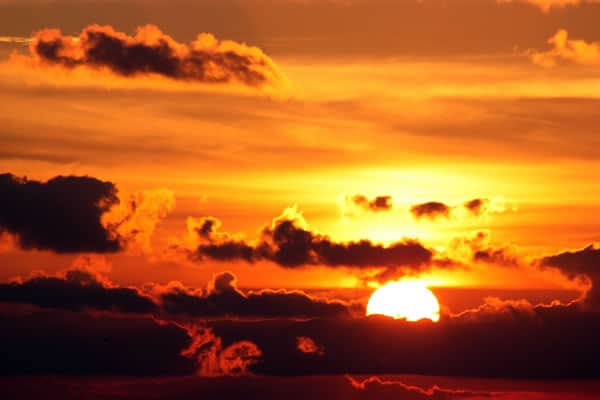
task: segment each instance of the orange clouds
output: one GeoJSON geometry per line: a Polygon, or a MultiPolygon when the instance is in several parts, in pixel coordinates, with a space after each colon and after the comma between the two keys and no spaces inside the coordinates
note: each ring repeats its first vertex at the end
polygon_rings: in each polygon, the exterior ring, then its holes
{"type": "Polygon", "coordinates": [[[258,48],[227,40],[219,41],[210,33],[201,33],[195,40],[188,44],[179,43],[153,25],[138,27],[135,36],[116,31],[112,26],[91,25],[82,30],[79,36],[69,36],[56,29],[45,29],[36,33],[30,45],[31,57],[36,64],[59,66],[69,70],[81,67],[97,70],[106,70],[123,77],[144,76],[153,75],[186,82],[198,82],[210,84],[224,84],[235,83],[253,87],[259,87],[267,85],[277,85],[285,79],[273,61],[258,48]]]}
{"type": "Polygon", "coordinates": [[[543,67],[553,67],[560,63],[569,63],[587,65],[600,65],[600,43],[590,43],[583,40],[573,39],[569,39],[567,30],[561,29],[547,41],[554,47],[546,51],[534,52],[531,55],[532,62],[543,67]]]}
{"type": "Polygon", "coordinates": [[[197,374],[203,376],[238,375],[247,373],[250,366],[255,363],[262,354],[260,350],[254,343],[247,341],[242,341],[234,343],[229,346],[224,346],[220,337],[216,336],[210,328],[203,328],[194,325],[190,326],[185,326],[192,340],[189,346],[180,353],[184,356],[197,359],[199,367],[197,374]]]}
{"type": "Polygon", "coordinates": [[[298,336],[297,339],[297,346],[299,351],[306,354],[311,354],[319,356],[324,356],[324,349],[318,345],[312,338],[304,336],[298,336]]]}
{"type": "Polygon", "coordinates": [[[131,248],[136,247],[144,251],[150,250],[152,236],[157,226],[175,207],[175,194],[171,190],[164,188],[139,192],[129,195],[123,194],[119,194],[119,203],[111,208],[109,211],[102,215],[102,222],[105,227],[115,235],[121,238],[121,242],[131,248]]]}

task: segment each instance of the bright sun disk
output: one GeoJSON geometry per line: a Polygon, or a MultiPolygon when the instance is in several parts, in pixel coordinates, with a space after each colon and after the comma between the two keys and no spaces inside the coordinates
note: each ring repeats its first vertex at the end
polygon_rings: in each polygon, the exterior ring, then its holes
{"type": "Polygon", "coordinates": [[[440,317],[440,308],[438,300],[432,292],[423,284],[417,281],[400,281],[398,282],[389,282],[378,289],[372,294],[368,302],[366,310],[366,315],[382,315],[391,317],[395,319],[404,319],[408,321],[417,321],[423,319],[429,319],[437,323],[440,317]]]}

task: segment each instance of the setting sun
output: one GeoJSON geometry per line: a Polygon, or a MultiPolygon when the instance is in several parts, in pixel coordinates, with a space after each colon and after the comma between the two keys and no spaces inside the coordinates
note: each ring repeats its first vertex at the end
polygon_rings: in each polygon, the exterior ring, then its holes
{"type": "Polygon", "coordinates": [[[417,321],[423,319],[429,319],[435,322],[439,320],[440,305],[437,299],[433,293],[421,283],[404,281],[405,282],[389,282],[375,291],[371,296],[368,302],[366,310],[366,315],[383,315],[399,319],[405,319],[408,321],[417,321]]]}

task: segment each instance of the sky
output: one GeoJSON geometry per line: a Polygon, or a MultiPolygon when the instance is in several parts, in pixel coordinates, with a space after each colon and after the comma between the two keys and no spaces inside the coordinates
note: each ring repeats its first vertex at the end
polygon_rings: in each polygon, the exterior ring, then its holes
{"type": "MultiPolygon", "coordinates": [[[[229,397],[302,386],[299,395],[318,398],[327,384],[343,398],[594,398],[600,390],[587,379],[599,378],[597,333],[600,328],[600,202],[600,144],[598,107],[600,103],[600,1],[585,0],[0,0],[0,315],[7,328],[0,345],[7,354],[1,366],[1,383],[16,398],[35,398],[48,387],[64,397],[68,387],[107,398],[141,398],[154,386],[181,398],[205,391],[229,397]],[[438,317],[414,321],[365,314],[374,291],[396,280],[412,282],[430,289],[439,303],[438,317]],[[541,381],[568,380],[547,391],[541,381]],[[37,387],[30,387],[32,376],[49,377],[37,387]],[[536,379],[520,386],[514,379],[536,379]]],[[[424,301],[412,296],[401,307],[418,308],[424,301]]],[[[397,299],[389,299],[384,306],[395,309],[397,299]]]]}

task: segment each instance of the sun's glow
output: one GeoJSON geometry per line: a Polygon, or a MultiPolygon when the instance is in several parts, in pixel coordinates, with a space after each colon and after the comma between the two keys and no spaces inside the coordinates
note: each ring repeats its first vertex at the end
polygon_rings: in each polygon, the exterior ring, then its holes
{"type": "Polygon", "coordinates": [[[416,281],[400,281],[398,282],[389,282],[378,289],[372,294],[368,302],[366,310],[366,315],[382,315],[392,317],[396,319],[404,319],[408,321],[417,321],[423,319],[429,319],[436,322],[440,319],[440,308],[439,303],[436,297],[423,283],[416,281]]]}

